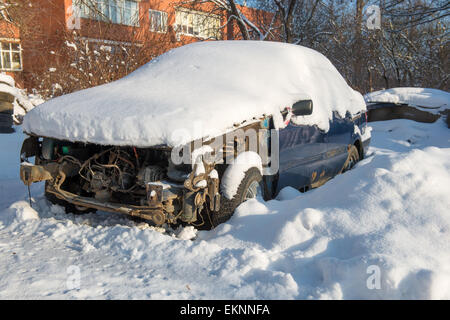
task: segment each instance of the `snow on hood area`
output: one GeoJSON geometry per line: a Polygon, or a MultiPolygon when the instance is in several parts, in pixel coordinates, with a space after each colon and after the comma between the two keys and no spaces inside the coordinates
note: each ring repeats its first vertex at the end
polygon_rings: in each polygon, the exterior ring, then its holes
{"type": "Polygon", "coordinates": [[[405,87],[401,87],[399,88],[393,88],[385,90],[377,91],[366,94],[364,98],[367,103],[372,102],[381,102],[401,104],[405,104],[427,108],[440,109],[444,110],[450,108],[450,93],[441,90],[425,88],[405,87]]]}
{"type": "Polygon", "coordinates": [[[126,299],[130,298],[153,299],[450,299],[450,198],[447,193],[450,183],[450,133],[442,118],[433,124],[419,123],[403,119],[372,123],[372,142],[366,158],[350,171],[338,176],[319,188],[302,194],[289,187],[282,190],[276,199],[266,202],[260,199],[253,199],[241,205],[230,220],[211,231],[197,231],[191,227],[174,230],[157,229],[128,219],[122,215],[100,212],[96,214],[78,215],[64,214],[62,207],[51,205],[43,198],[43,184],[32,184],[33,206],[28,204],[26,187],[18,180],[18,155],[23,134],[0,135],[1,164],[0,177],[0,299],[26,298],[89,299],[126,299]],[[68,276],[74,273],[70,270],[78,270],[81,278],[79,287],[68,287],[68,276]]]}
{"type": "Polygon", "coordinates": [[[328,59],[314,50],[295,45],[262,41],[215,41],[194,43],[167,52],[129,75],[115,82],[66,95],[51,100],[34,109],[25,117],[23,127],[25,132],[72,141],[87,142],[109,145],[129,145],[142,147],[164,144],[174,146],[183,144],[199,138],[221,134],[235,124],[263,115],[276,115],[276,125],[283,125],[278,112],[302,99],[312,99],[314,104],[313,114],[303,119],[305,123],[318,124],[320,128],[327,131],[333,110],[344,116],[348,110],[352,115],[366,108],[362,95],[351,89],[328,59]]]}

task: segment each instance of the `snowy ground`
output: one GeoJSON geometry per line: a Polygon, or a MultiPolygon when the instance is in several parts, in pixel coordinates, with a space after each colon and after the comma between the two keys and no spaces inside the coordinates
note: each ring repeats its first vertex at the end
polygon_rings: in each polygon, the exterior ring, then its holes
{"type": "Polygon", "coordinates": [[[80,216],[66,215],[59,206],[51,206],[43,197],[41,184],[32,185],[33,210],[27,202],[27,190],[18,179],[18,158],[22,134],[0,135],[0,299],[52,299],[126,299],[130,298],[171,299],[385,299],[450,299],[450,132],[441,119],[435,124],[418,123],[407,120],[373,123],[372,142],[368,157],[353,170],[335,178],[321,188],[302,194],[291,188],[284,189],[275,201],[251,200],[240,206],[231,220],[212,231],[195,232],[189,228],[163,234],[145,224],[137,224],[119,215],[105,213],[80,216]]]}

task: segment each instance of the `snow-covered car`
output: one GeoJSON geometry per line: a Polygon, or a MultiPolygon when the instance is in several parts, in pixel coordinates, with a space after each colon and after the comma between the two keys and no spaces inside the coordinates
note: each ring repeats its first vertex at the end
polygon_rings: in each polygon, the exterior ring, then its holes
{"type": "Polygon", "coordinates": [[[25,116],[22,128],[30,137],[24,141],[21,153],[21,178],[26,185],[39,181],[46,181],[46,193],[50,201],[64,205],[67,211],[81,212],[93,209],[122,213],[146,219],[157,225],[185,223],[201,228],[211,228],[229,219],[238,205],[259,194],[266,199],[272,199],[282,187],[291,186],[304,191],[322,184],[336,175],[350,168],[363,157],[370,140],[370,131],[366,126],[366,107],[362,95],[350,88],[328,59],[316,51],[296,45],[255,41],[216,41],[190,44],[167,52],[124,78],[112,83],[62,96],[38,106],[25,116]],[[29,157],[35,157],[35,165],[27,161],[29,157]]]}
{"type": "Polygon", "coordinates": [[[13,114],[14,108],[13,103],[15,99],[14,91],[15,89],[14,87],[15,83],[12,77],[2,74],[0,74],[0,133],[10,133],[15,131],[12,127],[13,123],[13,114]]]}
{"type": "Polygon", "coordinates": [[[13,125],[17,125],[21,124],[23,116],[36,105],[44,102],[40,97],[33,94],[28,95],[22,90],[16,87],[15,81],[11,76],[4,74],[0,74],[0,133],[11,133],[15,131],[13,125]]]}
{"type": "MultiPolygon", "coordinates": [[[[430,123],[434,122],[443,115],[447,115],[450,108],[450,93],[436,89],[412,87],[399,87],[369,93],[364,96],[367,106],[368,122],[381,121],[396,119],[408,119],[420,122],[430,123]]],[[[447,116],[447,122],[450,120],[447,116]]]]}
{"type": "Polygon", "coordinates": [[[0,93],[0,133],[9,133],[14,132],[14,129],[12,128],[13,124],[13,106],[12,102],[14,101],[14,97],[7,93],[1,92],[0,93]]]}

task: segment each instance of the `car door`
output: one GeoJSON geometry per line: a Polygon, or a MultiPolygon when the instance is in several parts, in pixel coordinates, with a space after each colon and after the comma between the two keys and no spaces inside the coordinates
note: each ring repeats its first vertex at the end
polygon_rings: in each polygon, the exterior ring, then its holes
{"type": "Polygon", "coordinates": [[[348,152],[348,145],[352,143],[352,137],[354,130],[354,124],[349,113],[344,117],[342,117],[334,111],[332,121],[330,121],[330,127],[325,137],[327,147],[326,162],[326,177],[332,177],[338,174],[341,170],[347,158],[348,152]]]}
{"type": "Polygon", "coordinates": [[[286,186],[290,186],[299,189],[309,187],[313,180],[316,180],[325,167],[326,154],[327,150],[325,141],[326,133],[318,128],[316,125],[299,125],[300,121],[294,116],[286,127],[280,130],[279,135],[279,174],[277,188],[277,192],[286,186]]]}

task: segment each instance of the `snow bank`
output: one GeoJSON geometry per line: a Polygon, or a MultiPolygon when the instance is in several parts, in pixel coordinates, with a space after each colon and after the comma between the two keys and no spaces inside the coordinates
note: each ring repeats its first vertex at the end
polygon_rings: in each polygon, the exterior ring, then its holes
{"type": "Polygon", "coordinates": [[[189,240],[194,239],[197,235],[197,230],[192,226],[188,226],[183,228],[182,228],[177,235],[177,239],[178,238],[181,240],[189,240]]]}
{"type": "Polygon", "coordinates": [[[340,176],[318,189],[302,194],[291,188],[284,188],[276,200],[265,203],[252,200],[241,205],[229,223],[221,226],[207,239],[216,243],[239,240],[263,250],[266,255],[276,260],[271,266],[290,274],[299,286],[299,296],[330,299],[448,299],[450,295],[449,277],[450,264],[450,199],[447,195],[450,182],[450,143],[447,130],[440,121],[439,129],[430,134],[423,125],[413,125],[403,144],[395,134],[405,132],[412,122],[393,121],[387,125],[374,125],[374,147],[368,158],[357,165],[355,169],[340,176]],[[380,270],[380,288],[369,286],[373,270],[380,270]],[[396,146],[395,151],[383,148],[386,141],[396,146]],[[379,145],[380,135],[390,136],[379,145]],[[409,144],[406,140],[415,141],[409,144]]]}
{"type": "Polygon", "coordinates": [[[367,103],[372,102],[383,102],[401,104],[405,104],[427,108],[443,109],[442,110],[450,107],[450,93],[436,89],[423,88],[405,87],[401,87],[378,91],[366,94],[364,98],[367,103]]]}
{"type": "MultiPolygon", "coordinates": [[[[26,116],[23,127],[26,132],[68,140],[114,145],[133,145],[142,147],[161,144],[180,145],[195,139],[220,133],[238,123],[265,114],[279,114],[280,110],[302,99],[312,99],[314,103],[314,114],[303,118],[303,123],[316,123],[324,130],[328,130],[333,109],[344,115],[348,109],[353,114],[366,108],[361,95],[350,88],[329,60],[316,51],[297,45],[256,41],[217,41],[195,43],[172,50],[153,60],[126,77],[115,82],[56,98],[41,105],[26,116]]],[[[281,119],[278,115],[277,124],[282,125],[281,119]]]]}
{"type": "Polygon", "coordinates": [[[261,157],[255,152],[248,151],[250,152],[244,152],[238,155],[229,165],[225,171],[222,178],[220,188],[222,193],[226,198],[231,199],[235,196],[240,184],[244,178],[246,173],[249,169],[254,167],[258,168],[262,176],[263,173],[263,169],[261,157]]]}
{"type": "Polygon", "coordinates": [[[24,201],[19,201],[12,204],[0,217],[0,223],[2,222],[8,226],[14,222],[22,222],[30,220],[36,220],[40,218],[37,211],[30,207],[28,202],[24,201]]]}

